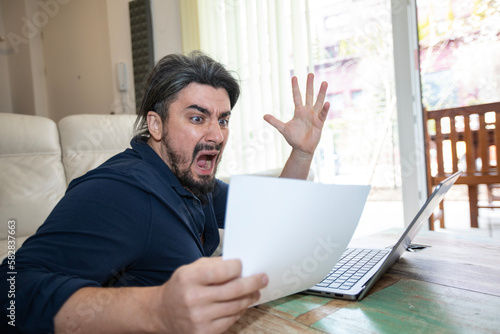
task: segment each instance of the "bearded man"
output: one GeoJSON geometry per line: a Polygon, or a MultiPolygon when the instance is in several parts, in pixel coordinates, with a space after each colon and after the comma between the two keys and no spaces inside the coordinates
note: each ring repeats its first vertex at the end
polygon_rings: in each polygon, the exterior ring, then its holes
{"type": "MultiPolygon", "coordinates": [[[[223,228],[228,186],[214,176],[228,139],[231,113],[240,93],[239,84],[225,67],[202,53],[196,52],[188,56],[170,55],[160,60],[151,73],[136,122],[136,133],[131,142],[131,147],[85,175],[72,181],[63,197],[34,236],[27,240],[16,254],[16,331],[28,333],[216,333],[227,330],[259,297],[259,290],[267,285],[268,279],[265,273],[245,278],[241,277],[241,261],[210,257],[220,242],[218,228],[223,228]]],[[[295,113],[293,119],[286,124],[267,114],[264,119],[279,130],[293,149],[281,176],[306,179],[329,107],[324,101],[327,84],[322,83],[315,104],[313,94],[313,77],[310,73],[307,80],[306,97],[303,104],[296,77],[292,79],[295,113]]],[[[2,294],[2,309],[6,309],[7,298],[2,294]]],[[[5,260],[1,272],[7,273],[5,260]]]]}

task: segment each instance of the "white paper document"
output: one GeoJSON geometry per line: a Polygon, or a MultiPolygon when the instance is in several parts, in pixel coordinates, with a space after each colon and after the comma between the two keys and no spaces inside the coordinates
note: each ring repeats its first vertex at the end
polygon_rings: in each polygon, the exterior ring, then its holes
{"type": "Polygon", "coordinates": [[[239,258],[243,265],[243,277],[265,272],[269,277],[269,285],[261,291],[261,298],[255,305],[308,289],[323,279],[337,262],[349,243],[360,219],[370,187],[365,185],[329,185],[300,180],[252,176],[233,176],[230,181],[223,249],[223,258],[228,259],[239,258]]]}

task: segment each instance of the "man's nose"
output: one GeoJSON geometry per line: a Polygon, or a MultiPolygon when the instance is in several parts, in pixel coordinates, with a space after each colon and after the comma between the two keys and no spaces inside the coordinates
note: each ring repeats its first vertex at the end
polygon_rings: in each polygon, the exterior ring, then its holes
{"type": "Polygon", "coordinates": [[[206,140],[212,142],[216,144],[220,144],[224,139],[224,136],[222,132],[221,127],[218,120],[214,120],[216,121],[211,121],[208,126],[208,131],[206,136],[206,140]]]}

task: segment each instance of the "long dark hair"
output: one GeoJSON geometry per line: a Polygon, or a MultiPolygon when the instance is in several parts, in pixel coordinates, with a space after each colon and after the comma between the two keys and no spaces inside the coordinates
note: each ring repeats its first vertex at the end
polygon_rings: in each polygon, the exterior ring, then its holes
{"type": "Polygon", "coordinates": [[[179,92],[193,82],[201,84],[209,85],[215,88],[224,88],[229,95],[231,110],[237,102],[240,92],[239,83],[224,66],[205,54],[199,51],[195,51],[186,56],[177,54],[168,55],[157,62],[148,79],[146,87],[135,124],[135,139],[146,141],[150,136],[146,119],[148,111],[155,111],[163,121],[168,117],[168,110],[170,105],[174,102],[177,97],[179,92]]]}

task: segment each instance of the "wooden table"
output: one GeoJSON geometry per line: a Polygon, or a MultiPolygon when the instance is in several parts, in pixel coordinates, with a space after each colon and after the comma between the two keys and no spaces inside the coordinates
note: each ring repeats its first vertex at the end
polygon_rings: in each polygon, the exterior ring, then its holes
{"type": "MultiPolygon", "coordinates": [[[[249,309],[240,320],[230,328],[229,333],[413,333],[500,333],[500,241],[485,237],[477,237],[472,234],[455,234],[444,232],[421,231],[414,242],[432,246],[421,251],[413,253],[407,252],[384,276],[364,299],[358,302],[346,301],[301,294],[292,295],[249,309]]],[[[396,242],[400,230],[391,230],[360,239],[354,240],[350,245],[360,247],[385,247],[396,242]]]]}

